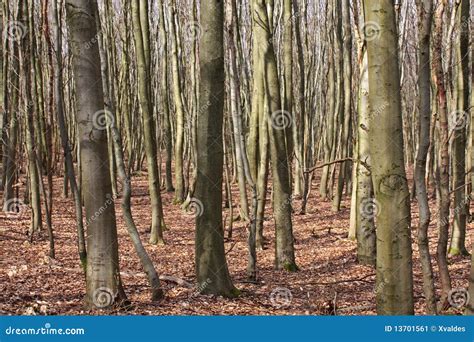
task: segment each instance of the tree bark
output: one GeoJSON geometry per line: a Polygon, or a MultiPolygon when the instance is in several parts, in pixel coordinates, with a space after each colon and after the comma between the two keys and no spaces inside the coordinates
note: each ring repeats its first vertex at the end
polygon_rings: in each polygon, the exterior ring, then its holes
{"type": "Polygon", "coordinates": [[[224,21],[224,2],[219,0],[210,0],[201,3],[201,18],[202,38],[200,42],[200,88],[197,144],[197,175],[195,195],[195,201],[202,202],[202,210],[197,211],[196,224],[195,259],[197,281],[202,293],[210,293],[234,298],[238,293],[231,280],[225,256],[222,216],[223,147],[222,133],[223,125],[224,93],[222,91],[225,85],[224,78],[224,41],[223,37],[224,21]]]}
{"type": "Polygon", "coordinates": [[[108,309],[126,300],[120,277],[118,258],[118,245],[115,213],[109,169],[106,131],[96,124],[104,121],[104,100],[101,76],[99,50],[96,38],[97,34],[95,2],[84,0],[66,0],[67,21],[69,32],[69,42],[73,58],[73,68],[76,93],[76,119],[78,130],[81,154],[82,185],[86,218],[88,227],[87,234],[88,253],[87,258],[87,296],[86,301],[90,307],[108,309]],[[90,45],[89,49],[85,49],[86,44],[90,45]]]}
{"type": "Polygon", "coordinates": [[[138,80],[138,94],[142,115],[145,149],[147,161],[148,180],[152,211],[152,218],[150,240],[150,244],[164,244],[163,233],[163,229],[165,228],[160,190],[160,183],[157,160],[157,150],[156,143],[155,124],[153,114],[151,92],[148,80],[150,73],[150,61],[149,38],[147,8],[142,8],[146,2],[138,0],[132,0],[132,17],[136,56],[138,80]]]}
{"type": "Polygon", "coordinates": [[[273,1],[253,0],[253,28],[263,30],[262,35],[266,38],[262,57],[264,61],[264,80],[266,92],[266,100],[268,107],[267,121],[269,132],[269,146],[272,170],[273,194],[273,213],[275,221],[275,234],[276,238],[275,253],[275,268],[291,271],[299,270],[295,261],[294,246],[294,241],[291,215],[292,211],[291,204],[292,199],[290,179],[290,168],[288,162],[288,156],[286,148],[286,129],[290,128],[293,123],[292,116],[288,117],[284,110],[282,112],[280,90],[275,51],[273,45],[273,39],[270,16],[267,11],[273,11],[273,1]]]}
{"type": "Polygon", "coordinates": [[[380,207],[377,214],[377,313],[384,315],[405,315],[414,313],[413,298],[413,280],[412,267],[410,198],[404,164],[403,133],[398,55],[398,38],[393,0],[364,0],[364,11],[366,22],[374,22],[375,36],[367,40],[369,81],[369,103],[371,111],[369,126],[370,149],[375,199],[380,207]],[[383,112],[376,109],[384,107],[383,112]]]}
{"type": "Polygon", "coordinates": [[[449,126],[447,112],[447,104],[445,83],[443,67],[442,63],[443,39],[442,35],[443,31],[443,16],[446,0],[441,0],[436,9],[434,19],[433,46],[433,52],[432,65],[437,91],[436,97],[438,105],[439,131],[438,154],[437,158],[439,174],[437,183],[439,196],[438,203],[439,216],[438,227],[439,233],[437,249],[437,259],[442,289],[441,304],[442,308],[447,306],[447,302],[448,294],[451,289],[451,281],[449,273],[447,258],[447,251],[449,235],[450,196],[449,191],[450,182],[449,171],[449,126]]]}
{"type": "Polygon", "coordinates": [[[419,20],[419,51],[418,55],[419,71],[418,85],[419,89],[419,145],[416,159],[415,172],[416,197],[418,202],[419,211],[418,240],[419,251],[423,274],[423,288],[425,296],[427,312],[430,314],[437,314],[435,291],[431,258],[429,250],[428,230],[431,216],[428,200],[427,187],[425,179],[426,174],[427,156],[430,146],[431,105],[430,50],[430,41],[433,6],[432,0],[417,0],[417,4],[419,20]]]}

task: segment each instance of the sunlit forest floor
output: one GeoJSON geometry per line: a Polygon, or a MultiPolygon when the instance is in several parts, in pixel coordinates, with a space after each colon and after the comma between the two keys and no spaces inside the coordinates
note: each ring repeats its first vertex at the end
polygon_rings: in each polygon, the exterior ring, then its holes
{"type": "MultiPolygon", "coordinates": [[[[356,242],[346,238],[349,225],[350,199],[345,196],[341,212],[331,212],[331,202],[320,200],[318,189],[319,175],[313,184],[306,215],[298,215],[301,201],[295,200],[294,232],[297,261],[300,271],[292,274],[273,270],[274,235],[270,204],[268,200],[264,235],[268,238],[267,249],[258,252],[258,283],[246,283],[246,225],[242,222],[234,222],[233,238],[225,243],[230,272],[235,284],[242,294],[236,299],[197,295],[194,286],[194,217],[173,203],[173,194],[163,192],[165,219],[169,229],[165,232],[166,246],[153,246],[148,243],[148,226],[151,221],[146,174],[133,177],[133,213],[146,247],[161,277],[166,298],[158,303],[150,302],[149,286],[124,225],[118,198],[116,204],[119,238],[120,264],[125,291],[132,303],[131,307],[106,313],[116,314],[191,315],[366,315],[375,314],[375,271],[372,267],[358,265],[356,258],[356,242]]],[[[56,242],[56,260],[50,260],[48,256],[48,243],[46,229],[30,243],[26,235],[30,222],[28,209],[17,217],[8,217],[0,212],[0,314],[47,314],[52,315],[91,314],[83,305],[85,282],[79,265],[76,244],[76,230],[73,200],[62,195],[62,177],[53,181],[55,186],[53,219],[56,242]]],[[[418,222],[417,204],[415,200],[412,204],[415,305],[417,314],[424,314],[421,267],[419,262],[415,228],[418,222]]],[[[454,288],[468,287],[469,258],[450,258],[450,272],[454,288]]],[[[431,200],[432,222],[430,229],[430,245],[433,257],[437,241],[435,200],[431,200]]],[[[437,263],[433,258],[436,283],[439,288],[437,263]]],[[[471,245],[472,224],[469,224],[467,246],[471,245]]],[[[461,313],[458,309],[451,308],[443,314],[461,313]]],[[[229,209],[224,214],[227,226],[229,222],[229,209]]],[[[234,200],[238,198],[234,185],[234,200]]]]}

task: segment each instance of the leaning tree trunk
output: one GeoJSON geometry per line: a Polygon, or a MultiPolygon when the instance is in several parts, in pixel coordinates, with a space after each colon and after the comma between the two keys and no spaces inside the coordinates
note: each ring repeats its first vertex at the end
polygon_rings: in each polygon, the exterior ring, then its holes
{"type": "Polygon", "coordinates": [[[219,0],[210,0],[201,3],[201,18],[202,38],[200,42],[200,97],[197,136],[197,174],[194,204],[201,205],[196,212],[195,266],[198,285],[203,293],[209,293],[232,297],[236,296],[238,292],[233,285],[229,273],[225,256],[222,214],[223,147],[222,129],[223,125],[224,95],[222,91],[225,85],[224,74],[224,41],[223,37],[224,19],[224,2],[219,0]]]}
{"type": "Polygon", "coordinates": [[[84,0],[67,0],[66,5],[69,42],[73,58],[74,81],[76,93],[76,119],[81,152],[82,189],[88,230],[87,239],[88,250],[87,259],[87,304],[94,308],[109,308],[124,301],[126,297],[121,283],[118,259],[118,245],[114,201],[110,177],[108,160],[107,137],[103,124],[107,118],[104,109],[104,100],[101,76],[99,50],[96,37],[97,37],[95,2],[84,0]],[[88,49],[83,48],[88,45],[88,49]]]}
{"type": "Polygon", "coordinates": [[[410,198],[404,164],[403,132],[400,87],[400,80],[398,56],[398,39],[393,1],[389,0],[364,0],[364,11],[366,22],[372,22],[373,32],[365,32],[367,42],[369,81],[369,102],[371,110],[369,128],[370,150],[372,166],[372,176],[376,202],[379,207],[377,214],[377,314],[394,315],[414,314],[413,297],[413,281],[412,266],[410,198]],[[375,108],[386,108],[377,113],[375,108]]]}
{"type": "Polygon", "coordinates": [[[419,145],[416,159],[415,172],[416,195],[419,208],[418,243],[423,275],[423,286],[428,314],[433,314],[437,313],[435,292],[431,256],[429,250],[428,230],[430,221],[430,211],[427,192],[427,187],[425,179],[426,173],[427,155],[429,150],[430,144],[431,104],[430,58],[430,41],[432,9],[433,5],[431,0],[417,0],[417,4],[419,17],[419,26],[420,30],[419,35],[419,76],[418,80],[419,94],[419,145]]]}

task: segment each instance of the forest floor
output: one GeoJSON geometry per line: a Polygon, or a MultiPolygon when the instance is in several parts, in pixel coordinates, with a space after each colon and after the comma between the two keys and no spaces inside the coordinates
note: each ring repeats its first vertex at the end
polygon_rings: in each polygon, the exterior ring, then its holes
{"type": "MultiPolygon", "coordinates": [[[[194,217],[173,203],[173,194],[163,192],[165,220],[169,229],[165,233],[166,246],[155,246],[148,244],[148,228],[151,218],[145,173],[134,178],[132,208],[135,219],[145,245],[161,277],[166,296],[160,303],[151,303],[148,283],[125,227],[118,198],[116,205],[118,225],[120,265],[125,290],[132,303],[131,308],[113,311],[106,314],[142,315],[333,315],[336,302],[336,315],[375,315],[375,272],[372,267],[359,265],[356,259],[356,242],[347,239],[351,199],[345,196],[340,213],[331,212],[331,201],[322,201],[318,192],[319,175],[313,184],[306,215],[293,215],[296,257],[300,271],[293,273],[274,270],[274,227],[268,200],[264,233],[269,242],[267,249],[258,252],[258,283],[246,283],[246,224],[234,221],[233,238],[225,243],[230,273],[236,287],[242,291],[237,299],[197,295],[194,286],[194,217]]],[[[18,217],[8,217],[0,212],[0,314],[46,314],[51,315],[96,314],[84,308],[85,283],[77,256],[75,215],[72,199],[62,196],[62,178],[55,178],[53,224],[56,241],[56,260],[50,260],[46,229],[30,243],[26,235],[29,225],[29,211],[22,211],[18,217]]],[[[417,202],[412,202],[412,231],[414,270],[415,308],[417,314],[425,314],[422,286],[422,276],[416,237],[418,218],[417,202]]],[[[450,259],[450,272],[454,288],[468,288],[469,258],[459,257],[450,259]]],[[[437,213],[435,202],[431,201],[432,219],[430,230],[430,244],[439,296],[438,268],[434,257],[437,239],[436,223],[437,213]]],[[[470,224],[466,246],[471,246],[472,223],[470,224]]],[[[443,314],[459,314],[460,310],[451,308],[443,314]]],[[[296,199],[293,204],[298,213],[301,201],[296,199]]],[[[227,208],[224,215],[229,223],[229,214],[227,208]]],[[[235,188],[234,199],[238,198],[235,188]]]]}

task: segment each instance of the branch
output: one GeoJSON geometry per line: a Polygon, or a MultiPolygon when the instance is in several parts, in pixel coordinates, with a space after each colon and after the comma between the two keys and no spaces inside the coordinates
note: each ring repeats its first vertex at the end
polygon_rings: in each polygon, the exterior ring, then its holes
{"type": "Polygon", "coordinates": [[[370,166],[364,161],[351,158],[343,158],[345,159],[341,159],[326,163],[319,165],[316,166],[308,170],[304,171],[304,173],[311,173],[318,169],[320,169],[327,166],[338,163],[342,163],[347,161],[358,162],[362,164],[370,173],[371,169],[370,166]]]}

